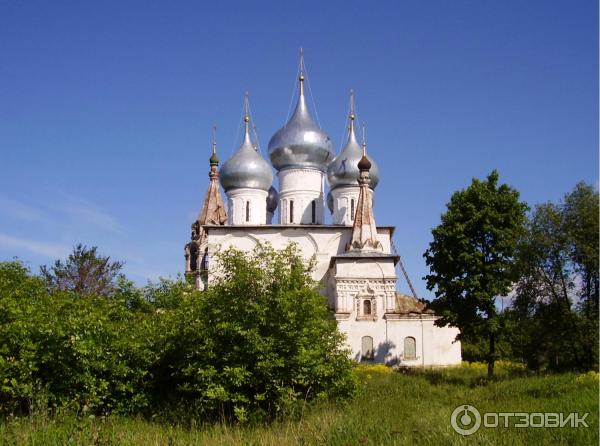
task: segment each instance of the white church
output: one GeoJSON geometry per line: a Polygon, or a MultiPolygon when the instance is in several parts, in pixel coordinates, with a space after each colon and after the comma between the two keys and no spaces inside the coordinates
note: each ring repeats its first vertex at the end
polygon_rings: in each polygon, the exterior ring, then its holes
{"type": "Polygon", "coordinates": [[[209,186],[199,217],[192,225],[192,240],[185,245],[186,274],[193,276],[199,289],[209,286],[215,263],[207,261],[218,251],[233,247],[245,251],[251,251],[257,243],[269,242],[274,248],[282,248],[294,241],[306,258],[316,258],[314,278],[323,284],[323,291],[355,360],[410,366],[437,366],[458,364],[462,361],[460,341],[454,341],[459,329],[435,326],[436,315],[419,300],[396,292],[398,256],[392,245],[393,226],[376,226],[373,211],[373,193],[379,181],[379,171],[363,140],[362,145],[356,139],[354,107],[352,99],[346,145],[337,156],[333,153],[331,139],[313,120],[306,103],[303,64],[301,60],[297,104],[289,121],[272,136],[268,146],[269,162],[262,157],[256,139],[252,141],[248,102],[246,97],[243,143],[220,169],[214,141],[210,159],[209,186]],[[325,203],[330,212],[332,224],[325,224],[325,203]],[[277,172],[279,191],[274,187],[273,168],[277,172]],[[227,197],[227,208],[222,199],[219,182],[227,197]],[[277,222],[273,222],[277,210],[277,222]]]}

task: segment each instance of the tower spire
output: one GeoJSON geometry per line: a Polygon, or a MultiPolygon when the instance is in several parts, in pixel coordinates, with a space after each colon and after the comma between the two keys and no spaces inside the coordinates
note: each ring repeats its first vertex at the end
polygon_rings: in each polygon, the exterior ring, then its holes
{"type": "MultiPolygon", "coordinates": [[[[216,142],[216,133],[217,127],[213,125],[212,130],[212,152],[211,156],[209,160],[211,166],[218,166],[219,162],[219,161],[216,150],[217,143],[216,142]]],[[[211,171],[212,173],[212,168],[211,171]]]]}
{"type": "Polygon", "coordinates": [[[250,135],[250,125],[249,123],[250,119],[250,115],[249,94],[246,90],[244,98],[244,144],[248,144],[252,145],[250,135]]]}
{"type": "Polygon", "coordinates": [[[218,179],[219,174],[218,169],[219,160],[217,154],[216,132],[217,128],[213,125],[212,132],[212,153],[209,160],[210,166],[209,176],[210,182],[203,206],[197,221],[198,225],[212,224],[223,225],[227,220],[227,215],[223,201],[219,190],[218,179]]]}
{"type": "Polygon", "coordinates": [[[303,48],[301,47],[299,51],[300,52],[299,61],[299,74],[298,81],[299,79],[300,96],[303,97],[304,95],[304,82],[305,78],[304,74],[305,70],[304,63],[304,57],[303,48]]]}
{"type": "Polygon", "coordinates": [[[383,247],[377,239],[377,231],[372,206],[372,191],[369,186],[370,182],[369,170],[371,169],[371,163],[367,157],[366,150],[365,127],[363,122],[363,141],[362,145],[363,153],[361,158],[357,165],[359,169],[360,173],[358,180],[360,189],[359,194],[356,212],[354,219],[352,233],[352,237],[346,249],[348,251],[382,251],[383,247]]]}
{"type": "Polygon", "coordinates": [[[348,141],[356,141],[355,131],[355,127],[354,122],[356,117],[355,110],[355,102],[354,91],[352,88],[350,91],[349,109],[350,107],[349,118],[349,126],[348,141]]]}

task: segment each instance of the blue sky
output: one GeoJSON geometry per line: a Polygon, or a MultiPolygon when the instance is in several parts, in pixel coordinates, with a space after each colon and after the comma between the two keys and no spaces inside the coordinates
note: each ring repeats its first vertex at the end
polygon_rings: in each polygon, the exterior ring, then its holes
{"type": "MultiPolygon", "coordinates": [[[[101,252],[126,262],[125,272],[140,285],[159,276],[173,276],[183,270],[183,247],[206,190],[211,126],[217,124],[220,158],[227,158],[240,141],[239,126],[243,93],[248,90],[263,153],[272,134],[285,122],[295,81],[298,47],[304,47],[310,84],[321,124],[339,150],[345,130],[349,88],[355,88],[358,119],[367,121],[369,150],[380,166],[381,181],[377,189],[375,214],[378,224],[397,226],[395,241],[420,296],[431,296],[421,278],[428,272],[422,257],[451,193],[498,168],[501,180],[518,189],[529,204],[558,200],[580,180],[598,185],[598,7],[596,1],[543,1],[217,2],[117,1],[108,2],[0,1],[0,260],[19,256],[34,269],[68,253],[76,242],[98,246],[101,252]]],[[[398,289],[408,290],[402,279],[398,289]]]]}

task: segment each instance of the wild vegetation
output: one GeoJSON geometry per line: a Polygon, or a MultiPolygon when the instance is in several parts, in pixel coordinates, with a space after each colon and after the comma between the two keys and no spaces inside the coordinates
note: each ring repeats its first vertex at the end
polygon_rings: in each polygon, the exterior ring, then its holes
{"type": "Polygon", "coordinates": [[[507,295],[516,278],[515,257],[519,239],[523,232],[527,205],[519,201],[519,192],[505,184],[498,185],[499,174],[494,170],[484,182],[474,178],[470,187],[453,194],[447,206],[448,210],[442,217],[442,223],[432,231],[433,240],[424,256],[431,271],[426,277],[428,290],[435,290],[435,298],[431,306],[441,318],[435,324],[457,326],[461,332],[460,337],[482,337],[488,340],[487,364],[489,377],[493,375],[496,356],[495,344],[501,332],[495,297],[507,295]]]}
{"type": "Polygon", "coordinates": [[[471,404],[482,411],[589,412],[588,428],[532,429],[482,429],[469,438],[483,444],[598,444],[598,192],[582,182],[559,203],[536,205],[528,216],[515,190],[498,184],[494,173],[485,181],[475,180],[469,188],[454,195],[426,255],[432,272],[427,281],[439,298],[431,304],[443,317],[439,323],[453,323],[462,327],[463,367],[443,369],[393,370],[385,366],[353,366],[331,314],[310,275],[312,263],[303,261],[293,244],[281,252],[262,245],[250,254],[232,250],[219,254],[220,271],[208,291],[198,292],[182,277],[137,287],[122,274],[122,264],[100,254],[97,249],[78,245],[70,256],[34,274],[18,260],[0,262],[0,439],[7,444],[402,444],[464,444],[466,440],[451,429],[450,414],[459,404],[471,404]],[[497,305],[500,297],[508,299],[506,307],[497,305]]]}
{"type": "Polygon", "coordinates": [[[18,261],[0,263],[0,412],[3,416],[30,414],[34,405],[46,406],[54,412],[68,410],[81,415],[128,414],[157,415],[169,419],[237,421],[266,420],[284,414],[300,402],[331,398],[339,400],[351,397],[356,387],[349,357],[343,347],[343,339],[326,307],[325,298],[317,292],[310,276],[311,265],[304,262],[293,245],[282,251],[260,246],[250,255],[231,249],[220,256],[221,274],[209,291],[200,293],[184,280],[164,281],[140,289],[115,273],[108,258],[96,258],[96,251],[79,246],[63,265],[57,262],[52,270],[45,269],[42,277],[33,275],[18,261]],[[97,288],[86,286],[77,277],[62,281],[66,271],[77,271],[79,275],[89,277],[87,269],[95,271],[100,263],[112,276],[102,285],[110,294],[100,295],[97,288]]]}
{"type": "Polygon", "coordinates": [[[587,374],[565,373],[561,374],[533,375],[522,366],[499,360],[494,379],[487,378],[487,363],[475,363],[449,369],[417,370],[404,374],[383,366],[360,366],[355,371],[359,386],[356,398],[344,404],[323,400],[313,404],[299,405],[294,413],[270,423],[190,425],[131,416],[76,416],[61,413],[51,417],[42,408],[32,417],[10,417],[0,424],[0,436],[4,444],[59,445],[69,444],[90,445],[268,445],[276,446],[297,445],[439,445],[489,444],[510,446],[538,444],[591,445],[598,444],[598,373],[587,374]],[[525,429],[512,426],[493,428],[482,427],[471,436],[463,437],[452,429],[449,418],[456,407],[468,403],[482,412],[540,412],[589,413],[585,420],[589,427],[535,428],[525,429]]]}
{"type": "MultiPolygon", "coordinates": [[[[577,371],[598,370],[599,296],[599,223],[599,193],[590,185],[580,183],[558,203],[546,203],[535,206],[525,222],[524,230],[517,244],[514,265],[514,280],[510,296],[506,297],[507,306],[498,308],[498,295],[493,298],[497,314],[495,325],[499,328],[495,358],[510,359],[525,363],[533,371],[577,371]]],[[[485,338],[475,331],[462,338],[463,359],[478,361],[489,359],[485,338]]]]}

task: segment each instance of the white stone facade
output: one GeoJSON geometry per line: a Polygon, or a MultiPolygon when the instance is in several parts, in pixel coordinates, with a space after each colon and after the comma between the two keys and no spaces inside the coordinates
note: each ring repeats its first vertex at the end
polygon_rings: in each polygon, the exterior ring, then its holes
{"type": "Polygon", "coordinates": [[[267,214],[266,205],[267,191],[258,189],[242,188],[238,188],[227,191],[229,213],[228,214],[228,225],[263,225],[267,223],[267,214]]]}
{"type": "Polygon", "coordinates": [[[358,185],[353,186],[343,186],[337,187],[331,190],[333,205],[332,220],[334,224],[352,226],[355,212],[358,201],[359,191],[358,185]]]}
{"type": "Polygon", "coordinates": [[[214,254],[218,251],[232,247],[249,252],[259,243],[269,243],[276,249],[284,248],[291,242],[297,243],[304,257],[309,260],[314,254],[316,261],[314,278],[323,284],[322,292],[328,297],[329,305],[335,313],[341,332],[346,335],[346,342],[355,360],[361,361],[365,360],[410,366],[438,366],[459,364],[461,360],[460,342],[454,340],[459,331],[454,328],[433,326],[436,316],[429,314],[404,314],[397,312],[396,291],[396,275],[390,240],[393,233],[394,227],[377,227],[377,234],[383,248],[383,258],[345,258],[346,247],[351,238],[352,228],[347,226],[319,225],[259,225],[255,226],[205,226],[208,235],[209,275],[209,287],[212,268],[216,268],[214,254]],[[405,338],[414,338],[414,355],[405,355],[405,338]],[[363,350],[363,340],[370,337],[373,343],[372,356],[363,350]],[[365,302],[369,300],[370,314],[364,314],[365,302]]]}

